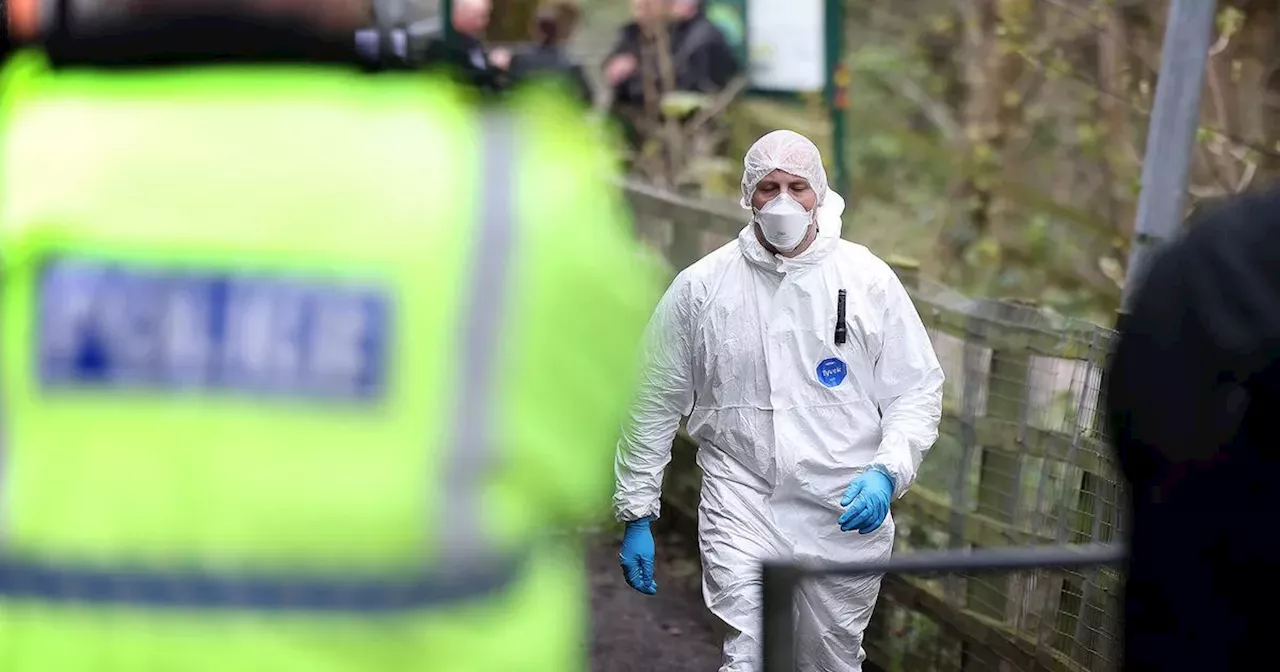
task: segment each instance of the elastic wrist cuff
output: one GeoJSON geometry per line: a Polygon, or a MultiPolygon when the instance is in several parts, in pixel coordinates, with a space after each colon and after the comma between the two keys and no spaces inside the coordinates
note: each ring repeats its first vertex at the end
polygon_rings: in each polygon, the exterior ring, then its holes
{"type": "Polygon", "coordinates": [[[871,465],[871,470],[878,472],[885,476],[890,481],[891,490],[896,490],[896,480],[886,467],[880,464],[871,465]]]}

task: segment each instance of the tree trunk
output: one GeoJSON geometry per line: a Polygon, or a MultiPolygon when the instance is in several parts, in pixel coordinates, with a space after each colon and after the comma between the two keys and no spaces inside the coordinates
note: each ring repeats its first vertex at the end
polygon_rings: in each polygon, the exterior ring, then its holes
{"type": "Polygon", "coordinates": [[[1001,219],[1009,215],[1009,205],[1000,194],[998,183],[1004,170],[1002,156],[1009,132],[1021,117],[1021,101],[1009,98],[1008,94],[1014,93],[1023,69],[1022,60],[1014,50],[1027,21],[1024,0],[968,0],[961,4],[961,22],[964,39],[962,72],[966,94],[961,113],[965,133],[959,152],[967,159],[960,182],[954,187],[951,197],[958,215],[957,219],[943,234],[939,251],[949,267],[960,272],[959,282],[966,284],[988,280],[969,272],[966,262],[977,245],[983,257],[977,265],[983,269],[982,275],[1000,268],[999,249],[994,237],[1001,219]]]}
{"type": "Polygon", "coordinates": [[[1242,21],[1220,33],[1211,51],[1206,73],[1206,89],[1201,108],[1200,126],[1210,131],[1202,135],[1197,150],[1197,161],[1192,173],[1192,191],[1201,197],[1227,196],[1266,179],[1275,177],[1280,166],[1280,155],[1275,146],[1277,139],[1277,111],[1268,99],[1280,51],[1276,44],[1280,15],[1273,1],[1232,0],[1223,3],[1222,12],[1238,11],[1242,21]]]}
{"type": "Polygon", "coordinates": [[[1235,99],[1236,117],[1233,121],[1233,130],[1240,140],[1258,151],[1258,170],[1252,183],[1265,183],[1280,178],[1280,74],[1280,9],[1274,1],[1237,2],[1246,13],[1244,23],[1229,52],[1229,74],[1235,99]]]}
{"type": "Polygon", "coordinates": [[[1129,32],[1124,14],[1113,5],[1109,4],[1104,7],[1102,18],[1104,30],[1098,35],[1098,76],[1102,94],[1097,98],[1105,130],[1105,151],[1106,187],[1108,195],[1107,215],[1120,240],[1129,240],[1135,223],[1136,203],[1132,187],[1138,173],[1135,163],[1134,135],[1129,116],[1129,83],[1125,80],[1128,69],[1129,32]]]}

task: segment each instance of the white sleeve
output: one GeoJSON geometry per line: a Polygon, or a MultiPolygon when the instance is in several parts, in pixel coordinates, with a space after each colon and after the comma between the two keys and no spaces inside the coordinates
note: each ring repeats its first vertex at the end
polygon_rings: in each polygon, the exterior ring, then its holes
{"type": "Polygon", "coordinates": [[[894,499],[904,496],[916,478],[917,471],[926,453],[937,439],[941,416],[944,375],[929,336],[906,290],[892,272],[885,292],[882,347],[875,364],[875,394],[882,416],[881,424],[882,436],[873,464],[883,467],[894,480],[894,499]]]}
{"type": "Polygon", "coordinates": [[[616,487],[614,498],[614,514],[622,523],[659,514],[661,486],[664,469],[670,460],[672,445],[681,417],[691,412],[693,401],[693,345],[694,315],[688,279],[682,273],[663,296],[646,330],[643,367],[637,394],[617,448],[615,465],[616,487]]]}

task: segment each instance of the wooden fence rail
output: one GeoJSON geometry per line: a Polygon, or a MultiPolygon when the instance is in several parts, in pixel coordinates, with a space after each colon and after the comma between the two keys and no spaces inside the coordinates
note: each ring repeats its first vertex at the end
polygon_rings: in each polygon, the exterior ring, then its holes
{"type": "MultiPolygon", "coordinates": [[[[894,505],[899,549],[965,548],[1113,540],[1121,527],[1119,475],[1103,436],[1099,389],[1103,362],[1112,338],[1111,330],[1062,317],[1024,302],[972,300],[921,277],[914,262],[890,258],[929,330],[948,378],[940,440],[926,459],[912,493],[894,505]]],[[[1081,572],[1048,569],[1009,575],[951,576],[931,580],[888,576],[867,640],[868,655],[879,667],[917,672],[1104,672],[1117,666],[1119,576],[1111,569],[1081,572]]],[[[735,237],[749,219],[736,203],[672,194],[646,185],[628,184],[624,186],[634,214],[639,238],[660,251],[677,271],[735,237]]],[[[692,457],[696,448],[682,433],[664,488],[666,505],[689,514],[696,510],[700,476],[692,457]]]]}

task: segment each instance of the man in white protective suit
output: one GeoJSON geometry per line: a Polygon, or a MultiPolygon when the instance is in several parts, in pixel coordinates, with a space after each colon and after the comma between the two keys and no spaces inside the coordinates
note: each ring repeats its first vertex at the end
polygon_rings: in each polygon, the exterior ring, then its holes
{"type": "MultiPolygon", "coordinates": [[[[903,285],[888,265],[862,246],[840,239],[844,198],[830,190],[817,146],[796,132],[776,131],[759,139],[746,155],[741,204],[753,217],[736,239],[680,273],[658,305],[649,327],[647,364],[631,418],[618,448],[615,514],[627,527],[620,556],[626,581],[642,593],[655,594],[654,548],[648,522],[659,515],[661,480],[682,415],[689,415],[688,430],[699,446],[697,461],[703,472],[699,520],[704,596],[709,609],[728,626],[721,672],[745,672],[761,668],[761,564],[770,558],[817,564],[887,560],[895,534],[889,504],[909,490],[924,456],[937,437],[944,376],[927,333],[903,285]]],[[[803,671],[858,672],[865,656],[861,643],[878,595],[880,578],[836,578],[805,582],[797,593],[797,667],[803,671]]]]}

